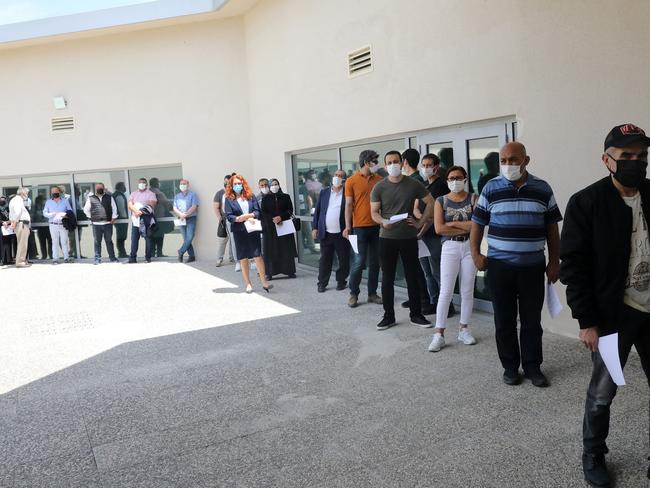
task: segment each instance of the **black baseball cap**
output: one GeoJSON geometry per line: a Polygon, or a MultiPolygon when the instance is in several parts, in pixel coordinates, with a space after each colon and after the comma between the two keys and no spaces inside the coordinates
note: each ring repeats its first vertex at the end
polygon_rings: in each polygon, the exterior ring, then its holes
{"type": "Polygon", "coordinates": [[[604,148],[605,152],[609,147],[625,147],[632,143],[641,142],[647,146],[650,146],[650,138],[647,137],[644,130],[633,124],[628,123],[614,127],[608,134],[604,143],[604,148]]]}

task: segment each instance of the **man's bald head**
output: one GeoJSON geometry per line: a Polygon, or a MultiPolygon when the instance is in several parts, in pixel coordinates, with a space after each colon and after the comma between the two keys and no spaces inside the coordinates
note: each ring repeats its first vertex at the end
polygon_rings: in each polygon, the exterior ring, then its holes
{"type": "Polygon", "coordinates": [[[505,153],[511,154],[514,153],[518,153],[524,160],[527,156],[527,152],[525,147],[521,142],[514,141],[504,145],[501,149],[500,154],[501,156],[505,153]]]}
{"type": "Polygon", "coordinates": [[[500,151],[500,163],[507,165],[516,165],[525,166],[529,161],[525,146],[521,143],[516,141],[505,144],[500,151]]]}

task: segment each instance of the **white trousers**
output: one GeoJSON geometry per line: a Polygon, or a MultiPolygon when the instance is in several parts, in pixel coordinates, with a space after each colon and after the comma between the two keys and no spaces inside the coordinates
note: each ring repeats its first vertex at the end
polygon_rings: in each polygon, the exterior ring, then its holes
{"type": "Polygon", "coordinates": [[[459,283],[461,299],[461,306],[460,323],[465,325],[469,324],[473,308],[475,279],[477,270],[471,256],[469,240],[463,241],[448,241],[443,242],[441,256],[441,268],[440,289],[436,314],[436,328],[445,328],[448,309],[452,298],[457,277],[459,278],[459,283]]]}
{"type": "Polygon", "coordinates": [[[52,240],[52,255],[54,260],[58,260],[60,256],[59,253],[59,243],[63,254],[63,258],[67,260],[69,256],[68,241],[68,232],[63,225],[54,224],[50,224],[49,228],[52,240]]]}

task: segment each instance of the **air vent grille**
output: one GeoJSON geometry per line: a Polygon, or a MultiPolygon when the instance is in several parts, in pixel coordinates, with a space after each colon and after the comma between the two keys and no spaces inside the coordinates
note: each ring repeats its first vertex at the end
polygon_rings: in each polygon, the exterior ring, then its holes
{"type": "Polygon", "coordinates": [[[367,46],[348,53],[348,73],[350,78],[365,74],[373,71],[372,51],[371,46],[367,46]]]}
{"type": "Polygon", "coordinates": [[[51,120],[51,129],[53,133],[74,131],[75,127],[75,122],[74,117],[70,116],[69,117],[53,118],[51,120]]]}

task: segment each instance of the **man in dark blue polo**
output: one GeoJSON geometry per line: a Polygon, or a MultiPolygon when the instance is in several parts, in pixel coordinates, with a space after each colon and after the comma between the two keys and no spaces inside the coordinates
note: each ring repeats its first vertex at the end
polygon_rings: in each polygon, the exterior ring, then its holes
{"type": "Polygon", "coordinates": [[[548,381],[539,368],[543,360],[541,315],[545,294],[544,273],[550,283],[556,282],[559,276],[559,237],[558,222],[562,219],[550,186],[544,181],[527,172],[530,159],[523,144],[514,141],[505,145],[500,152],[500,176],[489,181],[484,187],[473,215],[470,242],[473,260],[479,270],[490,269],[489,282],[495,321],[497,350],[504,370],[503,381],[509,385],[516,385],[522,382],[518,366],[523,366],[525,376],[537,387],[548,387],[548,381]],[[488,228],[488,256],[481,255],[480,246],[486,224],[488,228]],[[517,337],[517,311],[521,322],[519,341],[517,337]],[[549,260],[547,266],[544,250],[547,241],[549,260]]]}
{"type": "Polygon", "coordinates": [[[330,278],[334,254],[336,252],[339,266],[336,272],[337,290],[342,290],[346,288],[350,265],[350,242],[342,236],[342,231],[345,227],[345,203],[344,186],[345,172],[339,168],[332,179],[332,186],[321,190],[314,212],[312,236],[320,241],[320,253],[318,283],[318,292],[325,292],[330,278]]]}

